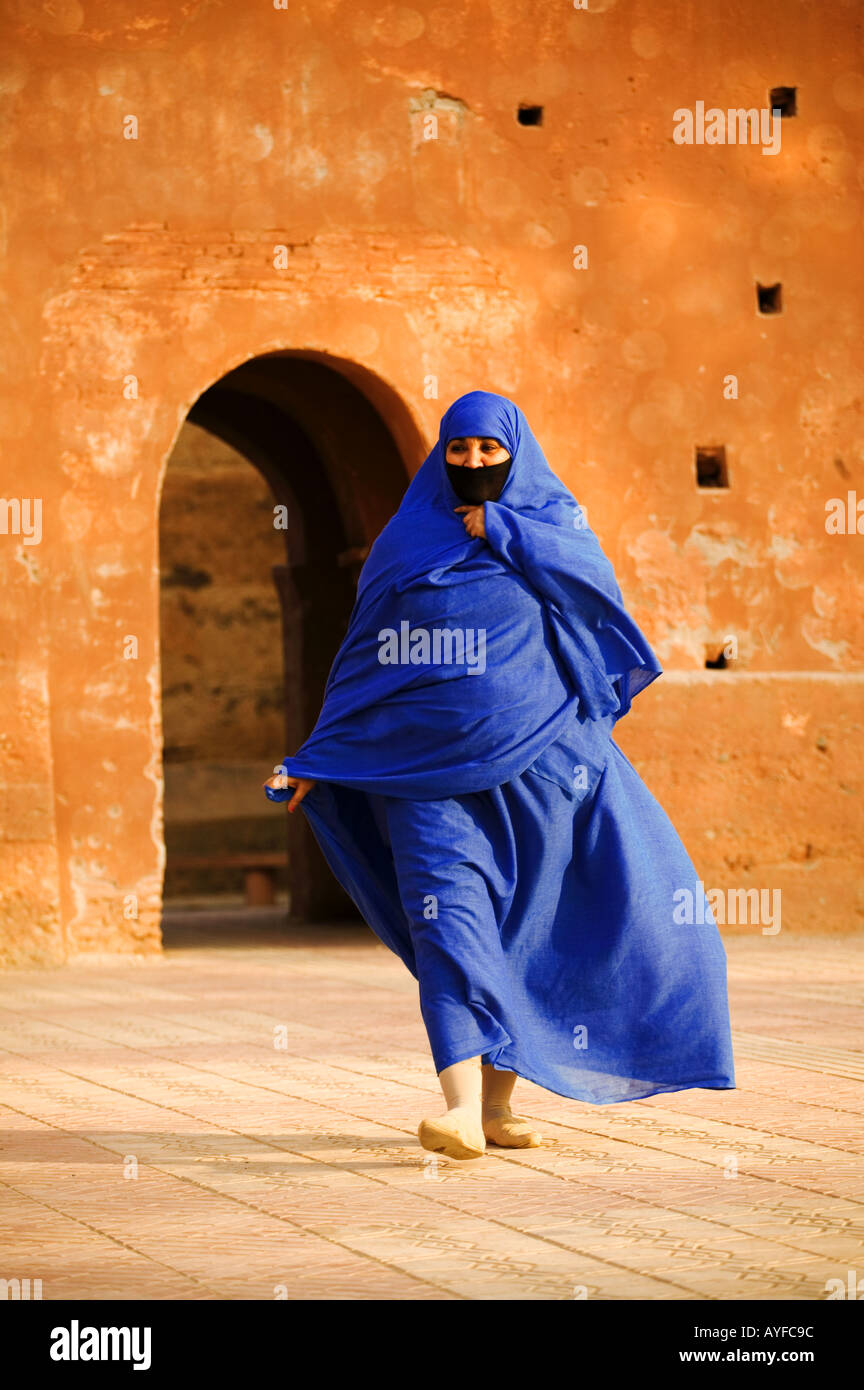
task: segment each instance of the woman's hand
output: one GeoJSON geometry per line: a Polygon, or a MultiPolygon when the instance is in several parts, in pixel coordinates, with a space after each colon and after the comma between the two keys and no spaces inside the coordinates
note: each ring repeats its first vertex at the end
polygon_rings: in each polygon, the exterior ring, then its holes
{"type": "Polygon", "coordinates": [[[472,537],[485,539],[485,519],[484,504],[478,505],[463,505],[453,509],[459,513],[465,513],[462,519],[466,530],[472,537]]]}
{"type": "Polygon", "coordinates": [[[274,790],[280,790],[286,787],[292,787],[296,789],[294,795],[288,804],[288,812],[292,813],[316,783],[314,779],[296,778],[278,772],[261,784],[274,790]]]}

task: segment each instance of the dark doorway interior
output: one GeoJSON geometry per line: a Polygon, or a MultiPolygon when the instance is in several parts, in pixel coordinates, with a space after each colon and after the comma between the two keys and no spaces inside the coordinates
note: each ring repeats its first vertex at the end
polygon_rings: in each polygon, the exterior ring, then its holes
{"type": "Polygon", "coordinates": [[[360,567],[370,544],[397,506],[409,476],[426,452],[405,408],[381,381],[356,367],[319,354],[279,353],[257,358],[234,370],[205,392],[193,406],[166,470],[160,515],[166,866],[164,886],[166,942],[186,903],[239,925],[253,915],[258,923],[356,918],[356,910],[328,869],[304,817],[268,801],[260,785],[283,755],[298,748],[316,721],[328,672],[348,624],[360,567]]]}

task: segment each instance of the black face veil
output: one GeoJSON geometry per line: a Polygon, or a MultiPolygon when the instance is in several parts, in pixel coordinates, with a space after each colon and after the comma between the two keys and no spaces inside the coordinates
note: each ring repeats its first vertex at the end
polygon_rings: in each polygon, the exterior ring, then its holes
{"type": "Polygon", "coordinates": [[[461,501],[468,504],[478,505],[486,501],[497,501],[509,475],[512,464],[512,457],[499,463],[480,466],[475,468],[444,462],[448,479],[454,491],[461,501]]]}

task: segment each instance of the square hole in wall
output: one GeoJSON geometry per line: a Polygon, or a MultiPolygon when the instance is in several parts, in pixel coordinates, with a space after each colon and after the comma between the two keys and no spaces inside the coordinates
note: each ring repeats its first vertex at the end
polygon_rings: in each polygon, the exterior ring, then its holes
{"type": "Polygon", "coordinates": [[[729,488],[728,471],[725,446],[697,446],[695,451],[697,484],[701,488],[729,488]]]}
{"type": "Polygon", "coordinates": [[[543,122],[543,107],[534,105],[520,104],[517,113],[517,119],[520,124],[524,126],[540,126],[543,122]]]}
{"type": "Polygon", "coordinates": [[[770,314],[777,314],[782,312],[782,285],[778,283],[773,285],[762,285],[757,283],[757,294],[758,312],[763,315],[770,314]]]}
{"type": "Polygon", "coordinates": [[[777,87],[772,89],[769,94],[769,107],[773,110],[778,109],[782,118],[797,116],[797,89],[793,87],[777,87]]]}
{"type": "Polygon", "coordinates": [[[724,643],[707,643],[704,648],[705,656],[704,665],[705,669],[727,669],[728,664],[724,651],[724,643]]]}

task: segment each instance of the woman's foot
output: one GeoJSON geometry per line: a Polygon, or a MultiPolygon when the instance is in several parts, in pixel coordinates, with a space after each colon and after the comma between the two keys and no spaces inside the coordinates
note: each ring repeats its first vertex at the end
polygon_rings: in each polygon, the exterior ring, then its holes
{"type": "Polygon", "coordinates": [[[544,1142],[543,1136],[525,1118],[511,1113],[510,1100],[517,1077],[516,1073],[497,1069],[485,1063],[482,1067],[482,1125],[487,1142],[500,1146],[517,1148],[541,1146],[544,1142]]]}
{"type": "Polygon", "coordinates": [[[445,1115],[431,1119],[423,1119],[418,1129],[418,1136],[424,1149],[456,1159],[474,1159],[482,1156],[486,1147],[486,1140],[479,1113],[472,1107],[459,1106],[448,1110],[445,1115]]]}
{"type": "Polygon", "coordinates": [[[487,1141],[498,1146],[518,1148],[529,1147],[539,1147],[543,1145],[543,1136],[523,1117],[514,1115],[508,1106],[483,1112],[482,1127],[487,1141]]]}

